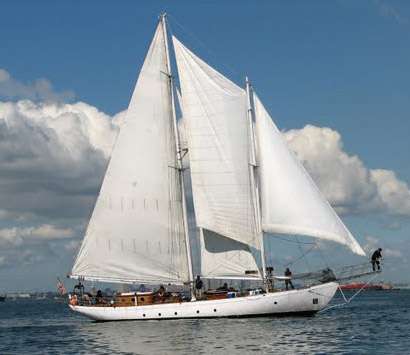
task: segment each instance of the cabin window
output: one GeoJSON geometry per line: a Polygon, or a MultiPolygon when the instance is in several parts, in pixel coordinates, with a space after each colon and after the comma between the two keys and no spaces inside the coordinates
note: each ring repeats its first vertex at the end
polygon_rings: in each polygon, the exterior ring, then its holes
{"type": "Polygon", "coordinates": [[[135,298],[131,298],[131,302],[135,302],[135,298]]]}
{"type": "Polygon", "coordinates": [[[217,312],[217,309],[214,309],[214,312],[217,312]]]}
{"type": "Polygon", "coordinates": [[[121,302],[125,303],[123,302],[126,302],[126,300],[127,299],[123,298],[122,297],[121,302]]]}
{"type": "Polygon", "coordinates": [[[277,303],[275,300],[274,304],[276,305],[277,303]]]}
{"type": "Polygon", "coordinates": [[[147,315],[143,314],[143,318],[144,317],[147,315]]]}
{"type": "Polygon", "coordinates": [[[144,296],[143,298],[142,296],[140,299],[141,302],[144,302],[145,300],[144,296]]]}
{"type": "Polygon", "coordinates": [[[314,298],[313,300],[313,304],[318,304],[318,298],[314,298]]]}
{"type": "Polygon", "coordinates": [[[177,315],[177,312],[176,312],[173,314],[177,315]]]}
{"type": "Polygon", "coordinates": [[[199,312],[201,311],[197,310],[197,314],[201,313],[199,312]]]}

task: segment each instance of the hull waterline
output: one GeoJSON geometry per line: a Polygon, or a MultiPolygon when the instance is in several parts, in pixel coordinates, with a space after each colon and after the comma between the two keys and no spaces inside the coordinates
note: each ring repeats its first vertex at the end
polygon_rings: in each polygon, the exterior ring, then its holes
{"type": "Polygon", "coordinates": [[[240,317],[274,316],[293,315],[311,315],[324,308],[330,301],[333,297],[338,287],[337,282],[332,282],[303,289],[270,293],[244,297],[176,303],[148,305],[144,306],[116,307],[75,306],[69,305],[72,310],[92,319],[98,321],[141,320],[195,318],[240,317]]]}

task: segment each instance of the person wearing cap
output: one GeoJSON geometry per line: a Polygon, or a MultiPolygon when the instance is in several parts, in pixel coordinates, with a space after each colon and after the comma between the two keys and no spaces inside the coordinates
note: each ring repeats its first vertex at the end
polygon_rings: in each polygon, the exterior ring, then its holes
{"type": "Polygon", "coordinates": [[[371,260],[373,271],[376,271],[376,264],[378,269],[379,271],[380,269],[380,261],[382,257],[381,253],[382,249],[383,248],[378,248],[373,254],[371,260]]]}

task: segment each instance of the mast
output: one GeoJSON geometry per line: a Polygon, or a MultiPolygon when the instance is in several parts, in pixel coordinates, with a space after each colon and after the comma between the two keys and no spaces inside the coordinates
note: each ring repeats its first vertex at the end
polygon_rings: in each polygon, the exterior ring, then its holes
{"type": "Polygon", "coordinates": [[[250,84],[247,76],[246,79],[247,107],[247,113],[249,125],[250,139],[250,159],[249,164],[252,194],[253,198],[254,213],[256,229],[256,233],[260,240],[261,249],[262,271],[262,275],[264,284],[267,284],[266,273],[266,262],[265,258],[264,237],[261,224],[261,210],[259,196],[259,191],[256,178],[255,179],[257,166],[256,163],[255,140],[253,126],[253,111],[251,103],[250,90],[250,84]]]}
{"type": "Polygon", "coordinates": [[[192,259],[188,224],[187,213],[186,201],[185,194],[185,189],[184,174],[182,162],[181,147],[176,114],[174,91],[174,79],[172,72],[168,39],[166,21],[166,13],[162,13],[160,17],[163,28],[165,43],[167,58],[167,63],[169,80],[170,84],[171,100],[171,106],[174,129],[176,148],[178,169],[180,177],[181,185],[182,206],[183,210],[183,217],[185,237],[185,241],[187,252],[187,256],[188,270],[189,280],[191,287],[191,292],[193,297],[195,299],[193,289],[194,279],[192,259]]]}

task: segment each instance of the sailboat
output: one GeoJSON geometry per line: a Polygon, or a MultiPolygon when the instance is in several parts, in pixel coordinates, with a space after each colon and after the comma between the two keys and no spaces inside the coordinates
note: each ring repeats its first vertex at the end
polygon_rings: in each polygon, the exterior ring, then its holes
{"type": "Polygon", "coordinates": [[[237,85],[198,57],[174,36],[169,37],[165,13],[160,18],[114,147],[96,203],[70,276],[79,280],[128,284],[189,285],[191,296],[184,298],[178,293],[161,294],[150,292],[133,292],[117,294],[117,300],[98,304],[70,302],[71,310],[98,321],[259,316],[297,314],[312,314],[326,307],[338,288],[338,283],[330,278],[309,286],[283,291],[276,290],[272,284],[273,278],[265,260],[264,234],[299,235],[328,240],[345,245],[353,253],[365,256],[363,250],[326,200],[289,147],[247,79],[243,88],[237,85]],[[261,289],[245,292],[221,292],[194,298],[194,263],[200,263],[202,279],[226,279],[260,281],[261,289]],[[191,246],[193,231],[188,222],[189,212],[195,215],[195,228],[199,233],[201,260],[194,260],[191,246]],[[181,144],[177,104],[180,109],[185,127],[186,148],[181,144]],[[171,62],[171,53],[175,58],[180,88],[176,88],[171,62]],[[187,199],[192,198],[193,206],[188,206],[187,199]]]}

